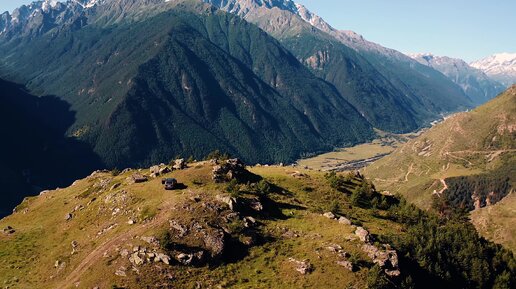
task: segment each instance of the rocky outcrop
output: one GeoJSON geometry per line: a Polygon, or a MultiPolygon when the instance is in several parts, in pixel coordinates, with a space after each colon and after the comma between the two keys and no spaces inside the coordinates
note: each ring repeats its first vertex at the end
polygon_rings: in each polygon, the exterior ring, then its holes
{"type": "Polygon", "coordinates": [[[384,270],[387,275],[392,277],[396,277],[400,275],[398,260],[398,256],[396,251],[391,249],[389,245],[384,245],[383,250],[371,244],[363,244],[362,249],[369,257],[374,263],[380,266],[384,270]]]}
{"type": "Polygon", "coordinates": [[[244,163],[237,159],[231,159],[219,165],[213,167],[212,177],[215,182],[220,183],[229,181],[233,179],[241,180],[249,173],[246,169],[244,163]]]}

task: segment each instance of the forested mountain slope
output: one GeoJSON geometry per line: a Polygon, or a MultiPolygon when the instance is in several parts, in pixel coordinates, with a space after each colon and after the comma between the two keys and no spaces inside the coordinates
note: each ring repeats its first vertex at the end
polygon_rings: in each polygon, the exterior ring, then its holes
{"type": "MultiPolygon", "coordinates": [[[[0,70],[5,76],[27,84],[32,91],[59,96],[71,104],[71,109],[76,111],[76,119],[68,132],[92,145],[96,152],[109,167],[163,162],[177,155],[201,157],[216,149],[238,155],[250,162],[269,162],[292,161],[303,153],[321,151],[368,140],[373,136],[371,125],[339,93],[332,85],[316,77],[274,39],[256,27],[236,17],[217,10],[199,1],[169,1],[109,1],[83,10],[77,7],[76,18],[44,30],[45,26],[23,33],[10,32],[0,37],[1,49],[0,57],[5,62],[0,70]]],[[[29,20],[27,24],[37,26],[36,19],[29,20]]]]}

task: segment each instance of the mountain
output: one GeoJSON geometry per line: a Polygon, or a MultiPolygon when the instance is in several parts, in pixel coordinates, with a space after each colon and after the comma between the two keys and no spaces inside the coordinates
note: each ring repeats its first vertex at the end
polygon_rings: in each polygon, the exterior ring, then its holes
{"type": "MultiPolygon", "coordinates": [[[[424,208],[433,207],[439,211],[456,210],[475,211],[485,207],[496,206],[498,202],[513,194],[516,183],[516,85],[489,102],[470,112],[455,114],[406,144],[387,157],[376,162],[363,171],[374,179],[379,189],[402,194],[410,201],[424,208]]],[[[499,235],[495,235],[491,232],[485,236],[504,244],[514,244],[514,234],[509,238],[499,235]]],[[[515,220],[513,215],[508,217],[511,221],[504,218],[497,219],[503,224],[512,224],[515,220]]],[[[514,203],[512,198],[500,205],[505,207],[514,203]]],[[[497,223],[496,218],[487,221],[497,223]]],[[[505,226],[505,230],[513,230],[505,226]]],[[[486,228],[480,231],[487,232],[486,228]]]]}
{"type": "Polygon", "coordinates": [[[47,13],[42,8],[43,2],[37,2],[18,10],[30,10],[32,15],[44,16],[23,18],[11,25],[0,39],[0,70],[5,77],[23,83],[34,93],[55,95],[71,104],[71,109],[76,112],[76,119],[67,133],[90,144],[108,167],[125,167],[137,164],[146,165],[168,161],[176,155],[202,157],[217,149],[239,156],[250,162],[283,162],[295,160],[301,153],[312,153],[368,140],[374,135],[370,124],[339,93],[333,86],[314,75],[277,41],[255,26],[235,16],[219,11],[199,1],[165,1],[117,0],[88,5],[71,2],[50,7],[47,13]]]}
{"type": "Polygon", "coordinates": [[[477,105],[483,104],[505,90],[504,85],[493,80],[480,70],[472,67],[463,60],[444,56],[442,57],[426,53],[424,54],[411,54],[410,56],[422,64],[429,66],[441,72],[461,87],[473,102],[477,105]]]}
{"type": "Polygon", "coordinates": [[[7,288],[211,288],[221,287],[230,288],[342,288],[342,283],[354,288],[401,288],[432,289],[437,285],[442,288],[513,288],[516,283],[516,266],[512,253],[479,237],[472,225],[460,221],[439,219],[396,198],[381,196],[362,175],[325,175],[321,172],[276,166],[246,167],[236,159],[189,163],[183,170],[166,171],[164,166],[159,167],[165,173],[156,178],[149,176],[155,168],[118,172],[98,171],[66,188],[50,191],[40,196],[26,199],[11,216],[0,220],[0,278],[7,288]],[[175,190],[165,190],[160,179],[174,177],[181,183],[175,190]],[[145,175],[147,182],[133,182],[135,178],[141,181],[145,175]]]}
{"type": "Polygon", "coordinates": [[[336,30],[318,16],[310,12],[303,6],[289,0],[271,1],[245,0],[203,0],[231,13],[237,14],[246,20],[257,25],[275,37],[291,51],[298,59],[316,74],[334,85],[344,97],[360,111],[376,128],[394,132],[405,132],[414,130],[427,124],[438,115],[464,109],[471,106],[471,102],[461,89],[446,77],[433,69],[423,65],[401,53],[364,40],[363,38],[349,38],[350,32],[336,30]]]}
{"type": "Polygon", "coordinates": [[[67,103],[54,96],[37,97],[29,94],[23,87],[0,79],[0,104],[0,121],[3,125],[1,130],[2,138],[0,145],[0,205],[0,218],[10,214],[13,208],[20,203],[24,197],[38,193],[45,188],[52,188],[68,186],[74,181],[87,175],[93,170],[102,167],[102,163],[86,144],[71,138],[65,137],[65,130],[74,122],[74,113],[70,111],[67,103]]]}
{"type": "Polygon", "coordinates": [[[485,72],[489,76],[494,79],[502,83],[508,87],[515,83],[516,83],[516,53],[502,53],[498,54],[495,54],[484,59],[479,60],[471,63],[470,65],[485,72]]]}

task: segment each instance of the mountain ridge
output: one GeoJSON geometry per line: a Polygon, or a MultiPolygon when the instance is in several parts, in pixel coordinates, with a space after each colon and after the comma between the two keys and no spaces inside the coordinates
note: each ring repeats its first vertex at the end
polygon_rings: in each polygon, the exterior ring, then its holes
{"type": "Polygon", "coordinates": [[[474,68],[461,59],[446,57],[448,56],[437,56],[430,53],[420,53],[418,54],[409,54],[409,56],[423,64],[431,67],[441,72],[463,88],[464,92],[478,105],[482,104],[493,98],[506,89],[503,85],[487,76],[482,70],[474,68]]]}
{"type": "Polygon", "coordinates": [[[485,72],[487,75],[509,87],[516,82],[516,53],[500,53],[487,57],[483,59],[472,62],[470,65],[485,72]]]}

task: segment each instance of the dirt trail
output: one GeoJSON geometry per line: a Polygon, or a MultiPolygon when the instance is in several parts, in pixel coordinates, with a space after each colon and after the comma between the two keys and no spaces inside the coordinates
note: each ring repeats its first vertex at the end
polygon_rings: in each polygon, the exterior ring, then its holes
{"type": "Polygon", "coordinates": [[[410,181],[408,180],[408,176],[412,173],[413,169],[414,163],[411,163],[405,176],[405,182],[406,182],[410,181]]]}
{"type": "Polygon", "coordinates": [[[79,281],[80,277],[100,259],[104,256],[104,252],[109,251],[113,247],[132,237],[132,236],[139,235],[150,229],[156,228],[168,220],[167,219],[166,210],[161,210],[161,213],[156,216],[153,220],[148,223],[141,225],[110,239],[106,241],[95,249],[78,264],[76,268],[71,272],[68,275],[56,288],[73,288],[75,283],[79,281]]]}

